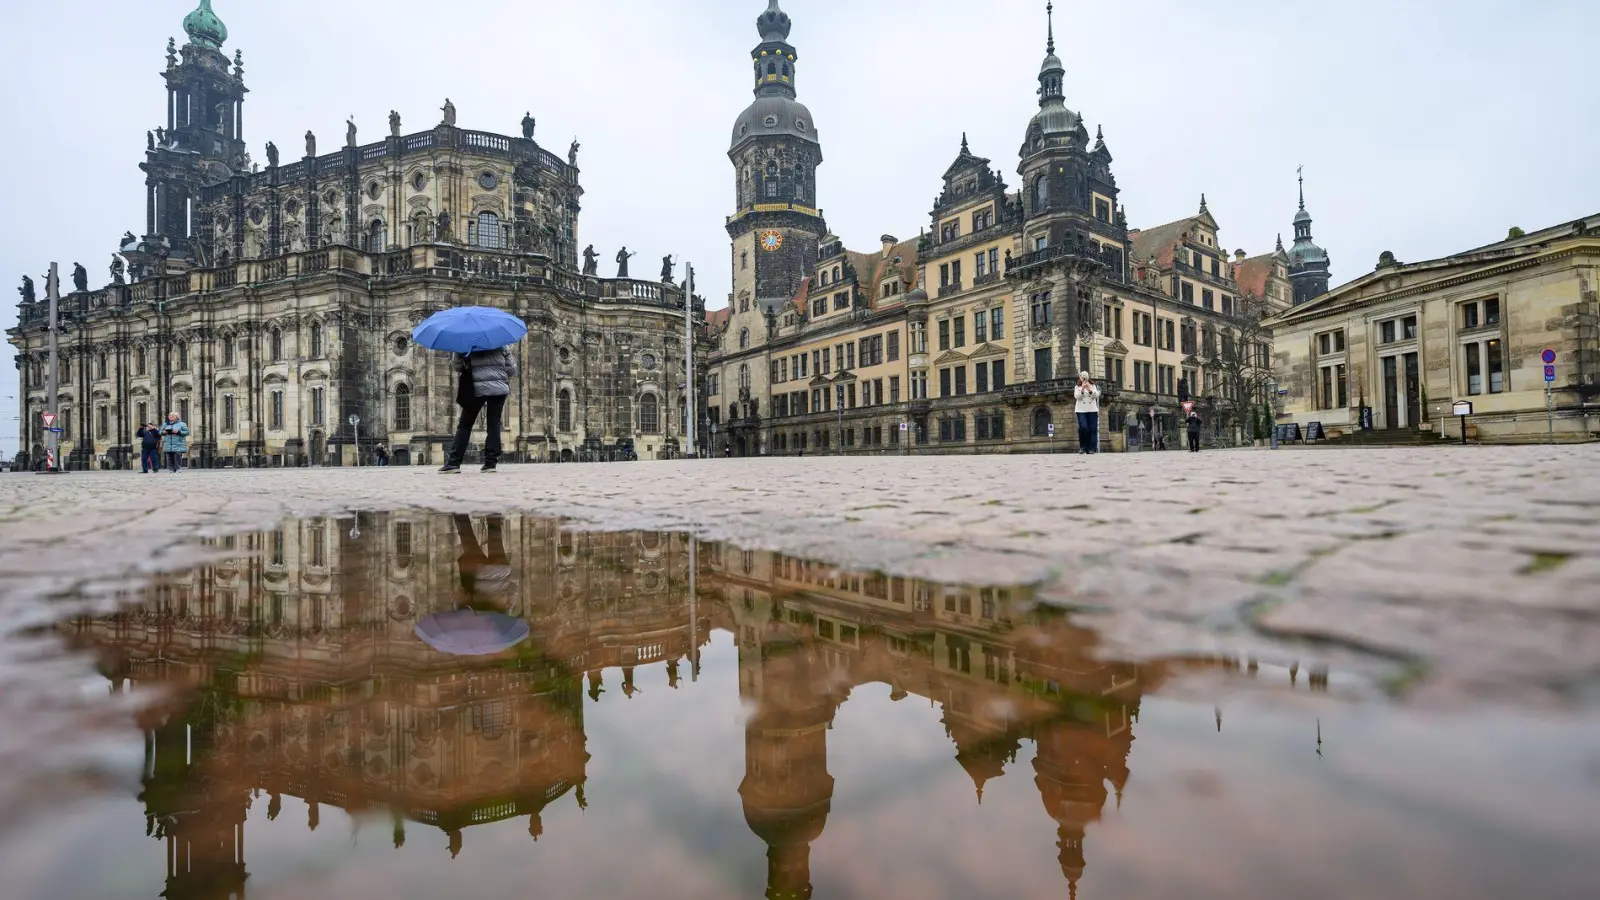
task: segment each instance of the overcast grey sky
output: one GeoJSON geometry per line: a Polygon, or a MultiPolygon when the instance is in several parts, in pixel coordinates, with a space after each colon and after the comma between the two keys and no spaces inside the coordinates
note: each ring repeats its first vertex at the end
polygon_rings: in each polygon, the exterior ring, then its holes
{"type": "MultiPolygon", "coordinates": [[[[1147,227],[1192,214],[1204,191],[1228,248],[1268,251],[1295,211],[1295,166],[1304,164],[1316,238],[1332,255],[1335,284],[1369,271],[1384,248],[1412,261],[1491,242],[1513,225],[1532,229],[1600,211],[1600,120],[1592,88],[1600,0],[1337,0],[1147,0],[1135,4],[1057,0],[1056,34],[1069,105],[1103,127],[1132,227],[1147,227]]],[[[724,221],[732,201],[732,171],[725,155],[733,120],[751,98],[747,51],[759,41],[753,22],[767,0],[213,0],[246,69],[245,136],[258,163],[268,139],[296,154],[308,127],[329,147],[342,145],[344,119],[354,113],[363,143],[383,137],[390,108],[400,110],[407,133],[433,126],[448,95],[463,127],[514,134],[525,110],[537,117],[540,143],[561,154],[576,135],[585,194],[579,237],[609,257],[624,243],[647,261],[672,253],[696,263],[702,292],[722,306],[730,279],[724,221]]],[[[794,23],[799,98],[812,109],[825,155],[817,191],[831,229],[854,248],[873,248],[883,232],[906,238],[927,224],[927,214],[962,134],[1012,180],[1044,50],[1044,0],[781,0],[794,23]]],[[[19,279],[80,261],[100,285],[120,234],[143,229],[143,133],[164,122],[163,52],[193,0],[18,0],[0,40],[9,71],[0,92],[0,119],[9,125],[0,158],[11,206],[0,247],[0,326],[13,326],[19,279]]],[[[17,383],[8,345],[0,362],[0,450],[15,452],[17,383]]]]}

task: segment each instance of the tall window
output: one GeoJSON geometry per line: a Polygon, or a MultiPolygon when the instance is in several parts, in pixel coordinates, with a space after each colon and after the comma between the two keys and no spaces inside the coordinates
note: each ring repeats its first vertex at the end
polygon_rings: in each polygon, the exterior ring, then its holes
{"type": "Polygon", "coordinates": [[[320,387],[311,388],[311,415],[312,425],[325,425],[325,389],[320,387]]]}
{"type": "Polygon", "coordinates": [[[222,396],[222,431],[229,433],[234,432],[236,424],[236,404],[234,395],[227,394],[222,396]]]}
{"type": "Polygon", "coordinates": [[[749,366],[746,364],[740,367],[738,376],[739,382],[739,388],[742,390],[749,390],[751,383],[749,366]]]}
{"type": "Polygon", "coordinates": [[[324,337],[322,324],[313,322],[310,328],[310,354],[311,358],[320,358],[323,354],[323,349],[324,337]]]}
{"type": "Polygon", "coordinates": [[[1345,364],[1320,366],[1318,408],[1323,409],[1344,408],[1348,406],[1348,397],[1345,364]]]}
{"type": "Polygon", "coordinates": [[[557,403],[558,407],[558,430],[564,432],[572,432],[572,395],[570,390],[563,388],[558,393],[557,403]]]}
{"type": "Polygon", "coordinates": [[[139,376],[146,376],[148,367],[148,353],[146,347],[141,347],[136,351],[135,358],[135,373],[139,376]]]}
{"type": "Polygon", "coordinates": [[[1047,176],[1040,175],[1036,180],[1034,184],[1034,206],[1036,211],[1047,208],[1049,203],[1049,185],[1047,176]]]}
{"type": "Polygon", "coordinates": [[[1041,382],[1053,380],[1052,351],[1050,347],[1036,349],[1034,356],[1034,370],[1035,380],[1041,382]]]}
{"type": "Polygon", "coordinates": [[[1463,348],[1467,391],[1469,395],[1502,393],[1505,389],[1503,352],[1501,340],[1497,338],[1463,344],[1463,348]]]}
{"type": "Polygon", "coordinates": [[[236,354],[237,346],[233,337],[224,337],[222,340],[222,364],[225,366],[232,366],[236,365],[236,354]]]}
{"type": "Polygon", "coordinates": [[[739,350],[747,349],[749,345],[749,332],[748,328],[742,328],[739,335],[739,350]]]}
{"type": "Polygon", "coordinates": [[[190,402],[188,398],[178,400],[178,411],[180,419],[186,423],[190,420],[190,402]]]}
{"type": "Polygon", "coordinates": [[[96,369],[96,378],[102,380],[107,379],[108,359],[106,352],[101,352],[97,354],[96,369]]]}
{"type": "Polygon", "coordinates": [[[270,399],[269,428],[281,431],[284,426],[284,392],[280,390],[271,392],[270,399]]]}
{"type": "Polygon", "coordinates": [[[387,242],[385,223],[380,219],[374,219],[369,224],[367,236],[367,252],[372,253],[378,253],[383,251],[387,242]]]}
{"type": "Polygon", "coordinates": [[[501,227],[498,215],[492,212],[485,211],[478,214],[470,242],[476,246],[493,249],[498,249],[505,246],[501,227]]]}
{"type": "Polygon", "coordinates": [[[393,428],[397,431],[406,432],[411,430],[411,391],[408,385],[402,384],[396,387],[394,395],[394,405],[393,428]]]}
{"type": "Polygon", "coordinates": [[[189,347],[187,342],[180,342],[177,346],[178,352],[178,369],[181,371],[189,369],[189,347]]]}
{"type": "Polygon", "coordinates": [[[1035,410],[1032,420],[1032,435],[1038,437],[1048,436],[1050,432],[1050,426],[1052,422],[1051,410],[1047,407],[1040,407],[1035,410]]]}
{"type": "Polygon", "coordinates": [[[1052,324],[1053,320],[1051,301],[1051,292],[1047,291],[1033,295],[1031,305],[1031,324],[1035,327],[1043,327],[1052,324]]]}
{"type": "Polygon", "coordinates": [[[283,358],[283,337],[281,329],[275,328],[271,331],[270,342],[270,357],[272,362],[280,362],[283,358]]]}
{"type": "Polygon", "coordinates": [[[900,336],[898,331],[892,331],[887,333],[887,361],[894,362],[899,360],[900,342],[900,336]]]}
{"type": "Polygon", "coordinates": [[[72,408],[63,408],[60,414],[59,425],[62,429],[60,440],[69,441],[73,439],[72,424],[72,408]]]}
{"type": "Polygon", "coordinates": [[[144,402],[140,402],[136,404],[136,423],[141,426],[149,422],[148,413],[148,403],[144,402]]]}
{"type": "Polygon", "coordinates": [[[653,394],[646,393],[641,397],[639,407],[640,432],[644,434],[656,434],[660,432],[659,411],[659,405],[657,397],[653,394]]]}
{"type": "Polygon", "coordinates": [[[103,440],[109,438],[109,408],[105,405],[99,405],[96,410],[97,417],[96,426],[97,437],[103,440]]]}

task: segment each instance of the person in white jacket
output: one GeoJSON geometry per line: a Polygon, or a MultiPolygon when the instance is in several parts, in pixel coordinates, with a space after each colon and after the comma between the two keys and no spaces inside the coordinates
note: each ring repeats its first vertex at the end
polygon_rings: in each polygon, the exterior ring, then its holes
{"type": "Polygon", "coordinates": [[[1078,430],[1079,453],[1093,454],[1098,452],[1098,427],[1100,390],[1092,381],[1087,371],[1080,371],[1075,392],[1075,408],[1078,430]]]}

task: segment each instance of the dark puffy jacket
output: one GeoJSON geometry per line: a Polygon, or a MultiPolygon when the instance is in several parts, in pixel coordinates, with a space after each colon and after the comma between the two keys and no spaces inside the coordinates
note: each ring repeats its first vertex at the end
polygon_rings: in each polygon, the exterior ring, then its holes
{"type": "Polygon", "coordinates": [[[514,357],[507,347],[494,350],[478,351],[458,359],[458,368],[470,373],[474,397],[508,396],[510,392],[510,381],[517,369],[514,357]]]}
{"type": "Polygon", "coordinates": [[[160,447],[161,439],[160,433],[158,429],[141,427],[135,434],[141,439],[141,448],[144,450],[156,450],[160,447]]]}

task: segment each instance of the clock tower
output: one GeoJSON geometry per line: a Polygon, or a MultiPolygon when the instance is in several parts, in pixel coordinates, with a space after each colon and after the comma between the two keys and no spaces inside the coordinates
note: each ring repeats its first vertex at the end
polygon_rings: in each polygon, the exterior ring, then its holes
{"type": "Polygon", "coordinates": [[[736,174],[736,210],[726,224],[730,236],[733,296],[729,299],[737,330],[748,329],[751,346],[766,339],[762,318],[779,315],[817,259],[819,239],[828,231],[816,203],[815,172],[823,157],[811,111],[795,98],[797,51],[787,42],[791,20],[779,7],[779,0],[769,0],[768,8],[756,19],[761,43],[751,51],[755,100],[736,118],[728,154],[736,174]]]}

